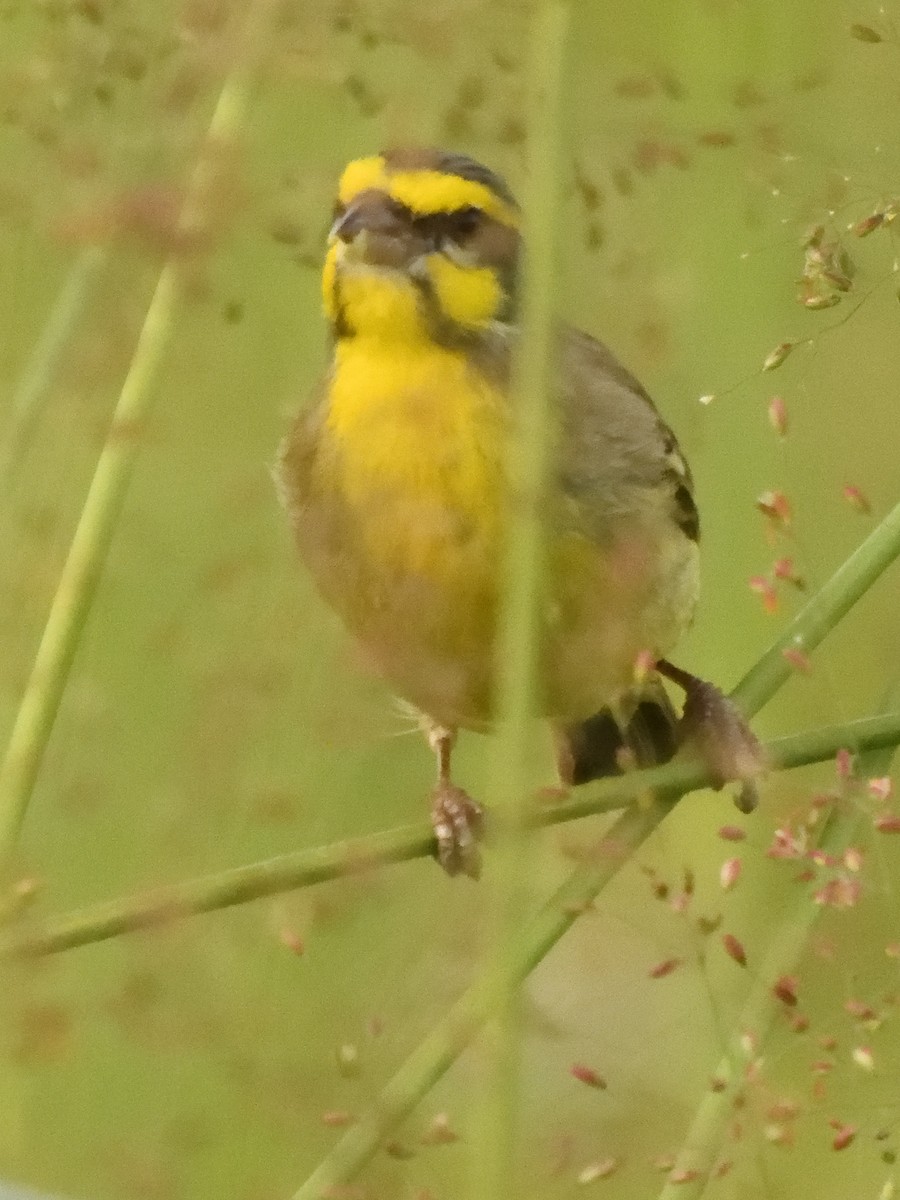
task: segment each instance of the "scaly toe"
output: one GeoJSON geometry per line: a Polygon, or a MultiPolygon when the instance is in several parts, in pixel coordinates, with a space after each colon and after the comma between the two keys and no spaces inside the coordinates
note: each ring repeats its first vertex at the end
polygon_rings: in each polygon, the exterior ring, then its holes
{"type": "Polygon", "coordinates": [[[683,739],[692,742],[712,772],[714,786],[720,788],[727,782],[737,779],[742,785],[735,802],[741,811],[748,812],[757,806],[756,780],[768,769],[765,755],[759,742],[736,705],[712,684],[698,680],[687,691],[680,731],[683,739]]]}
{"type": "Polygon", "coordinates": [[[483,828],[483,810],[465,791],[448,782],[437,785],[432,795],[432,822],[436,839],[436,855],[440,864],[449,875],[465,874],[474,879],[479,879],[481,872],[481,856],[477,843],[483,828]]]}

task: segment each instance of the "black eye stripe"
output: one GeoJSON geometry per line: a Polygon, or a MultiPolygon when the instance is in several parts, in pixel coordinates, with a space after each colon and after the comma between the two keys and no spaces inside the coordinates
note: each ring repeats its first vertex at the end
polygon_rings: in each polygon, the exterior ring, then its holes
{"type": "Polygon", "coordinates": [[[413,225],[429,236],[457,238],[468,236],[475,231],[484,216],[483,210],[471,205],[467,205],[455,210],[416,215],[412,217],[413,225]]]}
{"type": "MultiPolygon", "coordinates": [[[[430,240],[439,240],[445,238],[452,238],[456,240],[467,237],[473,233],[487,216],[484,210],[474,205],[463,205],[456,209],[422,213],[417,212],[405,204],[390,196],[385,196],[384,201],[394,216],[407,223],[415,230],[430,240]]],[[[348,205],[337,199],[333,208],[333,220],[339,219],[347,210],[348,205]]]]}

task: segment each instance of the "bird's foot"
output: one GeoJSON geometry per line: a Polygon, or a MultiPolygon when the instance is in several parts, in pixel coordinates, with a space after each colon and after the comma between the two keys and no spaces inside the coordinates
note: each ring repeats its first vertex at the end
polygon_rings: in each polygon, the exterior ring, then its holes
{"type": "Polygon", "coordinates": [[[451,877],[462,873],[477,880],[481,873],[481,857],[478,845],[484,822],[484,811],[465,791],[447,780],[440,780],[432,794],[431,817],[436,839],[436,856],[440,864],[451,877]]]}
{"type": "Polygon", "coordinates": [[[734,802],[741,812],[752,812],[758,804],[758,780],[766,772],[768,764],[761,745],[738,707],[714,685],[682,671],[663,661],[657,669],[685,691],[685,702],[679,728],[679,740],[693,745],[711,772],[714,787],[720,788],[730,781],[736,781],[741,785],[734,802]]]}

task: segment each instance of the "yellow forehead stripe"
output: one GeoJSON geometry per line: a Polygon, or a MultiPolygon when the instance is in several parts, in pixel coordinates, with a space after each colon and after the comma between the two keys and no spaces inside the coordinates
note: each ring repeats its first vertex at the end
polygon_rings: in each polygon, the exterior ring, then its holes
{"type": "Polygon", "coordinates": [[[370,188],[378,188],[386,190],[388,185],[384,159],[381,155],[357,159],[349,163],[342,174],[338,189],[338,199],[345,206],[359,193],[370,188]]]}
{"type": "Polygon", "coordinates": [[[369,188],[380,188],[415,213],[423,215],[456,210],[471,205],[481,209],[500,222],[514,228],[519,228],[520,221],[518,212],[482,183],[461,178],[455,175],[427,169],[390,172],[382,155],[357,160],[349,164],[342,175],[338,191],[339,200],[344,204],[350,203],[355,195],[369,188]]]}
{"type": "Polygon", "coordinates": [[[432,170],[399,171],[390,175],[390,194],[397,200],[415,212],[425,214],[455,210],[470,205],[478,207],[502,223],[515,227],[519,224],[518,215],[513,208],[501,200],[484,184],[454,175],[432,170]]]}

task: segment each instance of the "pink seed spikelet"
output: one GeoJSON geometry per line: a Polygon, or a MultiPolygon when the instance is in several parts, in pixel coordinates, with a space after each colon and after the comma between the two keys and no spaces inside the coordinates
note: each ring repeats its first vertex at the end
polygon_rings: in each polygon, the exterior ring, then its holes
{"type": "Polygon", "coordinates": [[[777,612],[779,603],[777,594],[773,585],[765,576],[753,576],[748,580],[748,585],[753,592],[760,597],[765,612],[769,615],[773,615],[777,612]]]}
{"type": "Polygon", "coordinates": [[[659,979],[669,975],[681,965],[682,959],[674,957],[662,961],[650,969],[649,976],[652,979],[659,979]]]}
{"type": "Polygon", "coordinates": [[[859,873],[863,865],[863,855],[861,850],[856,847],[848,847],[845,851],[843,857],[843,864],[846,869],[854,873],[859,873]]]}
{"type": "Polygon", "coordinates": [[[784,399],[780,396],[773,396],[770,401],[768,407],[768,416],[771,426],[781,436],[785,436],[788,430],[788,423],[786,407],[784,399]]]}
{"type": "Polygon", "coordinates": [[[613,1174],[620,1164],[618,1159],[610,1157],[587,1165],[580,1172],[577,1177],[577,1183],[584,1185],[589,1184],[597,1180],[609,1178],[613,1174]]]}
{"type": "Polygon", "coordinates": [[[871,511],[871,507],[870,503],[859,487],[849,483],[844,485],[842,493],[845,500],[860,513],[868,515],[871,511]]]}
{"type": "Polygon", "coordinates": [[[720,870],[720,884],[723,890],[731,890],[738,882],[741,874],[742,864],[739,858],[735,857],[724,860],[720,870]]]}
{"type": "Polygon", "coordinates": [[[863,1046],[853,1047],[851,1054],[853,1062],[862,1069],[868,1072],[874,1071],[875,1066],[873,1053],[869,1047],[863,1046]]]}
{"type": "Polygon", "coordinates": [[[784,527],[790,526],[792,518],[792,510],[790,502],[784,493],[779,490],[772,489],[761,493],[756,502],[757,508],[774,522],[784,527]]]}
{"type": "Polygon", "coordinates": [[[808,675],[812,672],[812,664],[807,654],[802,650],[797,647],[787,647],[782,650],[782,656],[795,671],[801,674],[808,675]]]}
{"type": "Polygon", "coordinates": [[[681,1168],[672,1171],[669,1176],[669,1183],[676,1185],[688,1184],[695,1181],[700,1178],[700,1172],[694,1169],[681,1168]]]}
{"type": "Polygon", "coordinates": [[[861,893],[861,888],[859,880],[839,877],[829,881],[821,888],[814,893],[812,899],[817,905],[839,908],[848,908],[853,907],[858,903],[861,893]]]}
{"type": "Polygon", "coordinates": [[[772,989],[774,996],[787,1006],[792,1007],[796,1006],[797,1002],[797,994],[798,980],[794,976],[783,975],[777,979],[772,989]]]}
{"type": "Polygon", "coordinates": [[[743,967],[747,965],[746,953],[742,943],[732,934],[726,932],[722,937],[723,946],[727,954],[739,965],[743,967]]]}
{"type": "Polygon", "coordinates": [[[723,840],[735,842],[745,840],[746,836],[746,831],[740,827],[732,825],[725,825],[720,828],[717,835],[723,840]]]}
{"type": "Polygon", "coordinates": [[[862,238],[867,236],[881,226],[885,221],[885,213],[876,211],[860,220],[850,227],[852,233],[856,236],[862,238]]]}
{"type": "Polygon", "coordinates": [[[788,341],[779,344],[767,355],[762,364],[762,371],[767,372],[777,369],[785,360],[795,347],[796,343],[788,341]]]}
{"type": "Polygon", "coordinates": [[[857,1133],[857,1128],[851,1125],[832,1122],[832,1126],[836,1129],[835,1135],[832,1144],[834,1150],[839,1151],[845,1149],[853,1143],[857,1133]]]}
{"type": "Polygon", "coordinates": [[[837,751],[835,758],[835,762],[836,772],[839,778],[844,780],[849,779],[852,773],[853,763],[853,757],[851,753],[848,749],[843,748],[837,751]]]}
{"type": "Polygon", "coordinates": [[[804,590],[806,585],[802,576],[797,572],[792,558],[788,557],[783,557],[776,560],[773,564],[772,571],[773,575],[777,580],[789,583],[799,590],[804,590]]]}
{"type": "Polygon", "coordinates": [[[587,1065],[579,1063],[575,1063],[570,1068],[570,1073],[574,1078],[591,1087],[600,1090],[605,1090],[607,1086],[606,1080],[593,1068],[587,1065]]]}
{"type": "Polygon", "coordinates": [[[875,800],[879,802],[884,802],[891,798],[892,790],[892,779],[888,776],[869,779],[868,784],[869,795],[875,800]]]}
{"type": "Polygon", "coordinates": [[[846,1012],[855,1019],[862,1022],[868,1022],[876,1019],[877,1015],[875,1011],[870,1005],[865,1002],[855,998],[850,998],[845,1002],[844,1007],[846,1012]]]}

